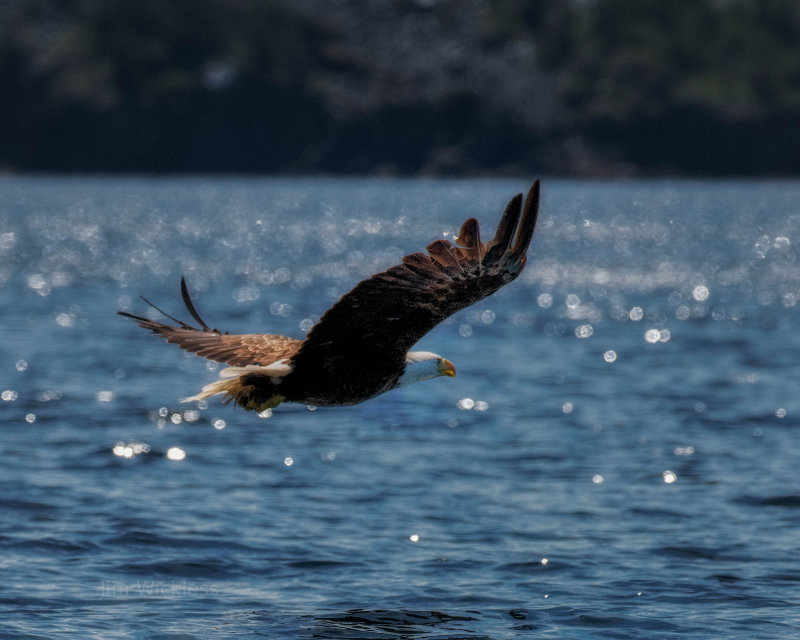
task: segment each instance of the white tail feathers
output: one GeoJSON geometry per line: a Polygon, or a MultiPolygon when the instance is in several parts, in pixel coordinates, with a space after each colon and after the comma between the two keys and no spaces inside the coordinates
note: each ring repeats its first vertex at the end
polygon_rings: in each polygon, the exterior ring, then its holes
{"type": "Polygon", "coordinates": [[[204,386],[200,392],[193,396],[181,399],[181,402],[190,402],[204,400],[215,395],[224,394],[223,402],[227,402],[233,399],[249,409],[249,398],[253,389],[253,383],[245,385],[243,381],[246,376],[254,374],[261,376],[269,377],[273,383],[277,383],[282,378],[292,372],[293,368],[285,359],[266,366],[258,365],[249,365],[242,367],[228,367],[219,372],[220,380],[214,382],[204,386]]]}
{"type": "Polygon", "coordinates": [[[236,397],[237,393],[242,389],[241,379],[237,376],[236,378],[219,380],[204,386],[200,392],[193,396],[181,399],[180,402],[186,402],[201,401],[218,394],[226,394],[224,400],[228,400],[228,395],[232,398],[236,397]]]}

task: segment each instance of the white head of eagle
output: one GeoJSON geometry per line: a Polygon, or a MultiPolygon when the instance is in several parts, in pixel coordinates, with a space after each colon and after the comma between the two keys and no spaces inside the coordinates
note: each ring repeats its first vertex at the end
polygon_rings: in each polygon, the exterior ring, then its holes
{"type": "Polygon", "coordinates": [[[395,388],[406,386],[413,383],[430,379],[441,376],[455,377],[456,373],[454,365],[448,360],[435,353],[424,351],[407,352],[405,370],[396,383],[395,388]]]}

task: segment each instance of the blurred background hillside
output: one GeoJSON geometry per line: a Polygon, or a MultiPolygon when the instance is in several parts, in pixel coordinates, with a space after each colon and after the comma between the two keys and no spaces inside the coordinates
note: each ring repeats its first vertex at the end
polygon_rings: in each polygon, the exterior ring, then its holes
{"type": "Polygon", "coordinates": [[[76,172],[269,172],[292,173],[664,175],[797,175],[800,171],[800,3],[795,0],[495,0],[0,0],[0,170],[76,172]]]}

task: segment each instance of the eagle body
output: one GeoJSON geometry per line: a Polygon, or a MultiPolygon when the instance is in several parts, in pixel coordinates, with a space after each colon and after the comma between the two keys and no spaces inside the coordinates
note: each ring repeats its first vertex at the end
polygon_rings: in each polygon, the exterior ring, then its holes
{"type": "Polygon", "coordinates": [[[453,247],[445,240],[437,240],[427,246],[427,253],[413,253],[404,257],[401,263],[361,281],[326,312],[303,340],[274,334],[231,334],[210,328],[197,313],[183,278],[181,282],[182,299],[199,328],[170,316],[145,299],[155,309],[177,324],[169,325],[123,311],[117,312],[183,349],[230,366],[220,372],[220,378],[186,401],[202,400],[220,394],[225,402],[232,400],[246,409],[260,412],[286,401],[316,406],[342,406],[358,404],[397,387],[438,376],[455,376],[453,364],[435,353],[410,351],[416,342],[446,318],[488,296],[517,277],[525,267],[527,250],[535,227],[539,201],[539,181],[534,182],[523,205],[522,193],[511,199],[500,220],[493,241],[481,243],[477,221],[471,217],[464,222],[453,247]]]}
{"type": "Polygon", "coordinates": [[[275,386],[277,392],[285,396],[286,401],[301,403],[314,406],[344,406],[357,404],[381,394],[393,388],[405,370],[405,361],[387,361],[384,354],[367,350],[356,350],[344,354],[334,353],[324,353],[317,356],[300,359],[294,365],[294,370],[275,386]],[[370,372],[366,377],[363,372],[370,372]]]}

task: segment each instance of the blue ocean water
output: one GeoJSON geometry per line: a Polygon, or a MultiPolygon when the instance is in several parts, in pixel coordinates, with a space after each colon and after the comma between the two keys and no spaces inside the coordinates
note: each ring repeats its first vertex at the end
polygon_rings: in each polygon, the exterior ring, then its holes
{"type": "Polygon", "coordinates": [[[114,311],[147,312],[139,294],[183,318],[178,285],[183,274],[208,324],[232,332],[275,332],[300,337],[337,298],[360,280],[478,217],[488,238],[508,198],[529,186],[525,181],[478,181],[187,178],[151,179],[0,177],[0,426],[0,636],[26,638],[531,638],[795,638],[800,636],[800,404],[797,359],[800,352],[800,182],[584,182],[544,179],[541,215],[526,271],[516,282],[434,330],[419,345],[453,360],[459,376],[417,384],[354,407],[323,409],[281,405],[268,420],[212,400],[204,408],[178,402],[218,376],[216,365],[166,345],[114,311]]]}

